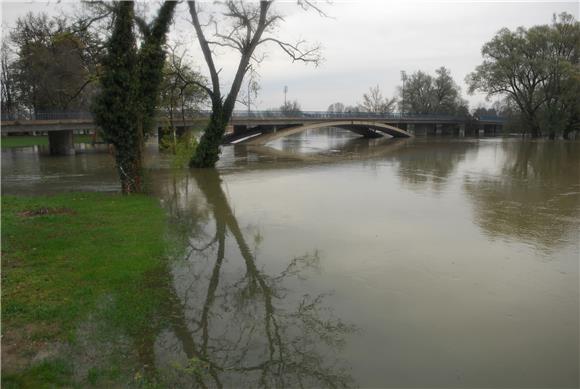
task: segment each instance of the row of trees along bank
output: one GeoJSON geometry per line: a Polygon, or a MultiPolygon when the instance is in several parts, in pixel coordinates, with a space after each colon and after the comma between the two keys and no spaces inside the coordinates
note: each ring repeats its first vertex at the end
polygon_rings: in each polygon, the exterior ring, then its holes
{"type": "Polygon", "coordinates": [[[414,114],[443,114],[459,116],[469,116],[468,102],[461,97],[461,92],[460,88],[453,79],[449,70],[443,66],[435,70],[435,77],[421,70],[412,73],[409,77],[403,72],[404,85],[397,87],[398,95],[390,99],[383,96],[378,85],[369,89],[368,93],[363,93],[362,102],[354,106],[347,106],[339,102],[331,104],[328,108],[328,112],[360,112],[391,113],[398,107],[399,112],[414,114]]]}
{"type": "Polygon", "coordinates": [[[521,119],[522,126],[535,138],[546,134],[552,139],[561,134],[564,138],[568,138],[571,132],[580,130],[580,23],[569,14],[564,13],[554,17],[551,25],[534,26],[528,29],[520,27],[514,31],[505,28],[499,31],[494,38],[483,46],[482,53],[484,60],[466,79],[471,92],[480,91],[487,93],[489,97],[496,96],[505,97],[507,105],[511,106],[521,119]]]}

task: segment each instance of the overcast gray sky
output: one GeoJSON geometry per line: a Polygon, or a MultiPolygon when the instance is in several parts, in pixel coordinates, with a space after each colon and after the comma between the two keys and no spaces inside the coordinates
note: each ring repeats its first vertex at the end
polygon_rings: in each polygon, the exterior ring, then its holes
{"type": "MultiPolygon", "coordinates": [[[[325,61],[318,67],[291,62],[281,51],[273,47],[266,50],[267,58],[259,68],[261,89],[257,106],[263,109],[281,106],[284,98],[283,87],[288,85],[288,100],[298,100],[304,110],[325,110],[331,103],[341,102],[347,105],[354,105],[362,100],[362,95],[371,86],[378,85],[386,96],[393,96],[400,81],[400,70],[410,73],[420,69],[432,73],[440,66],[448,67],[473,108],[485,101],[483,95],[467,96],[463,78],[481,62],[481,48],[499,29],[550,23],[553,14],[565,11],[579,17],[579,5],[578,1],[389,1],[357,0],[353,1],[337,1],[321,4],[330,17],[321,17],[315,12],[305,12],[296,6],[294,1],[281,1],[276,4],[277,10],[285,16],[285,22],[280,28],[280,36],[290,41],[302,38],[322,45],[325,61]]],[[[2,24],[4,33],[12,27],[16,19],[30,11],[55,14],[73,8],[74,2],[2,2],[2,24]]],[[[181,3],[171,38],[184,42],[194,67],[204,73],[205,68],[189,18],[186,5],[181,3]]],[[[222,81],[226,87],[238,59],[232,53],[222,50],[216,60],[218,68],[223,68],[222,81]]],[[[154,2],[149,7],[154,10],[158,4],[154,2]]],[[[211,9],[211,1],[202,6],[211,9]]]]}

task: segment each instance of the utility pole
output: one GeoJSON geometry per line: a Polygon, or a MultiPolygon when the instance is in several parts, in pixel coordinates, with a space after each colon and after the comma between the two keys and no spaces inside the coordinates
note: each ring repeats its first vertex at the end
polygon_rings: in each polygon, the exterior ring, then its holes
{"type": "Polygon", "coordinates": [[[287,103],[287,98],[288,86],[285,85],[284,88],[284,107],[286,107],[287,103]]]}
{"type": "Polygon", "coordinates": [[[402,92],[402,98],[401,115],[404,116],[405,110],[405,83],[407,79],[407,75],[405,71],[403,69],[401,72],[401,78],[403,83],[402,92]]]}
{"type": "Polygon", "coordinates": [[[251,77],[248,77],[247,95],[247,99],[248,107],[247,105],[248,111],[248,117],[250,116],[251,106],[251,95],[250,91],[251,83],[252,80],[251,77]]]}

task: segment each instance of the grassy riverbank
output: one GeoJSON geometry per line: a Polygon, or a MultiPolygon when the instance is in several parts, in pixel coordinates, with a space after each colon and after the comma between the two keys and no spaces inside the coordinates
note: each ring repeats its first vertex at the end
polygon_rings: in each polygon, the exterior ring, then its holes
{"type": "MultiPolygon", "coordinates": [[[[48,146],[48,136],[2,136],[0,140],[1,146],[2,149],[9,148],[23,147],[38,146],[48,146]]],[[[92,135],[74,135],[73,140],[75,144],[82,143],[91,143],[92,139],[92,135]]]]}
{"type": "Polygon", "coordinates": [[[160,304],[163,288],[157,288],[160,275],[165,274],[165,215],[155,199],[143,196],[122,197],[118,195],[87,193],[76,193],[49,197],[2,197],[2,387],[41,387],[84,386],[88,383],[100,386],[123,385],[142,376],[135,366],[147,365],[142,361],[149,357],[147,352],[156,322],[155,310],[160,304]]]}

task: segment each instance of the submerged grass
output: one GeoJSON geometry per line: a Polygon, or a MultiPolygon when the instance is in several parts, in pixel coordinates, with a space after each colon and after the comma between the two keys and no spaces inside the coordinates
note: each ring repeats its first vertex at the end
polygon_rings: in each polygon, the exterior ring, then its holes
{"type": "MultiPolygon", "coordinates": [[[[2,149],[9,148],[23,147],[38,146],[48,146],[48,136],[2,136],[0,140],[1,147],[2,149]]],[[[75,144],[82,143],[92,143],[92,135],[74,135],[73,140],[75,144]]]]}
{"type": "MultiPolygon", "coordinates": [[[[74,352],[63,353],[53,350],[74,349],[82,323],[93,319],[94,312],[99,312],[98,317],[107,321],[107,326],[129,338],[138,349],[138,339],[149,338],[155,324],[155,310],[161,305],[163,288],[158,288],[159,278],[165,274],[165,214],[155,199],[144,196],[129,196],[89,193],[76,193],[49,197],[2,197],[2,387],[59,387],[73,384],[74,352]]],[[[98,368],[91,368],[82,380],[93,384],[99,380],[98,368]]]]}

